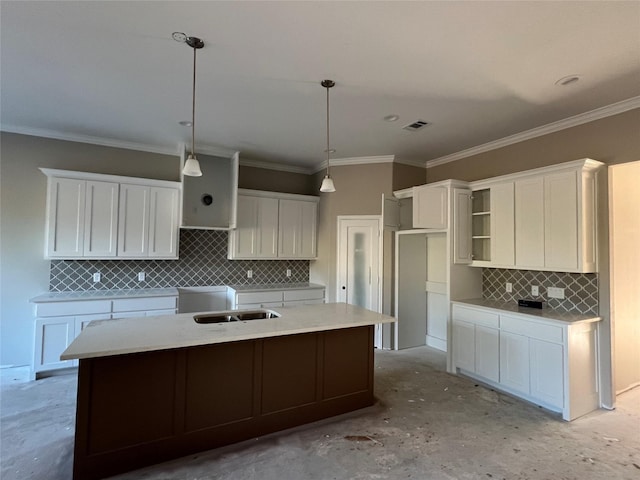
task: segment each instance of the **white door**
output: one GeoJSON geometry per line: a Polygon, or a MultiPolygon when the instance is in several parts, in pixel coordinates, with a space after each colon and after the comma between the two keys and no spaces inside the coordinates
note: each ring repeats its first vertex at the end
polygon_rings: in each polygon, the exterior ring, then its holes
{"type": "Polygon", "coordinates": [[[515,254],[517,267],[528,268],[544,267],[544,215],[543,180],[540,176],[515,182],[515,254]]]}
{"type": "MultiPolygon", "coordinates": [[[[337,285],[338,289],[336,297],[338,302],[343,302],[359,306],[377,312],[381,312],[380,253],[379,237],[380,227],[380,216],[374,216],[360,217],[356,216],[338,216],[338,246],[337,285]]],[[[381,348],[378,344],[381,326],[377,325],[376,330],[376,347],[381,348]]]]}
{"type": "Polygon", "coordinates": [[[579,268],[578,257],[578,183],[576,171],[573,171],[544,176],[544,227],[545,267],[554,269],[558,271],[574,271],[579,268]]]}
{"type": "Polygon", "coordinates": [[[448,209],[448,187],[443,187],[421,186],[419,187],[413,187],[413,228],[422,228],[445,229],[448,225],[448,217],[447,213],[448,209]]]}

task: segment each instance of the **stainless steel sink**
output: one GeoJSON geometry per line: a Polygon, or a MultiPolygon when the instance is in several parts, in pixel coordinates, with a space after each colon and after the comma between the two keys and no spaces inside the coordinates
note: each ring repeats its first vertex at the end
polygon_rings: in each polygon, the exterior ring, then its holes
{"type": "Polygon", "coordinates": [[[253,320],[276,318],[280,317],[279,313],[267,310],[256,310],[254,311],[222,312],[199,314],[193,316],[195,322],[204,324],[217,323],[222,323],[253,320]]]}
{"type": "Polygon", "coordinates": [[[194,320],[198,323],[222,323],[236,321],[238,320],[235,317],[225,314],[200,314],[194,316],[194,320]]]}

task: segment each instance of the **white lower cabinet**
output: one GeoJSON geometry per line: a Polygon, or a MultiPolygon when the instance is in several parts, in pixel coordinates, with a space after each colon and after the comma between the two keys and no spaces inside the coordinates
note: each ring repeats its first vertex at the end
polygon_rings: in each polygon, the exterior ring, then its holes
{"type": "Polygon", "coordinates": [[[272,308],[307,305],[324,303],[325,299],[325,291],[324,287],[316,287],[312,286],[308,288],[284,289],[266,289],[247,290],[239,291],[232,287],[228,287],[228,304],[232,310],[236,310],[262,308],[272,308]]]}
{"type": "Polygon", "coordinates": [[[36,315],[35,328],[33,374],[65,368],[77,366],[79,361],[75,360],[60,361],[60,355],[91,321],[121,318],[175,314],[177,310],[177,296],[169,296],[130,298],[126,299],[104,300],[59,301],[42,303],[36,303],[35,310],[36,315]]]}
{"type": "Polygon", "coordinates": [[[500,334],[500,371],[499,380],[501,384],[514,390],[528,395],[530,393],[529,384],[529,368],[530,364],[529,353],[529,338],[523,335],[502,331],[500,334]]]}
{"type": "Polygon", "coordinates": [[[534,339],[529,339],[530,366],[530,392],[532,397],[541,399],[550,405],[562,408],[563,403],[563,373],[564,369],[563,360],[563,346],[555,343],[534,339]]]}
{"type": "Polygon", "coordinates": [[[589,318],[576,322],[567,322],[523,314],[516,314],[493,308],[452,303],[453,359],[455,369],[490,385],[562,414],[563,418],[569,421],[598,408],[600,403],[597,376],[597,324],[599,317],[589,318]]]}

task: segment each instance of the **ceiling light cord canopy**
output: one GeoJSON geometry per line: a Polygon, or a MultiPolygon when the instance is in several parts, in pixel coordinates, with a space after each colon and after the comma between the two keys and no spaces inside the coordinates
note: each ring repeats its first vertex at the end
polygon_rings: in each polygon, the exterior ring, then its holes
{"type": "Polygon", "coordinates": [[[196,157],[195,152],[195,105],[196,83],[196,51],[204,47],[204,42],[200,38],[189,36],[179,32],[174,32],[173,37],[176,41],[183,42],[190,46],[193,50],[193,82],[192,97],[191,142],[191,153],[189,154],[182,171],[183,175],[197,177],[202,176],[202,173],[199,162],[196,157]]]}
{"type": "Polygon", "coordinates": [[[326,132],[327,146],[326,150],[327,156],[327,171],[320,188],[321,192],[331,193],[336,191],[333,180],[330,175],[330,154],[332,151],[330,148],[330,139],[329,116],[329,89],[335,86],[335,82],[331,80],[324,80],[320,83],[326,90],[326,132]]]}

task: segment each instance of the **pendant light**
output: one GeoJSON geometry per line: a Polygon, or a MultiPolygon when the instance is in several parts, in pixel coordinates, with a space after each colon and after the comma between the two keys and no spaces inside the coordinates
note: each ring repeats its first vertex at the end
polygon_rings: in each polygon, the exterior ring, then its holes
{"type": "Polygon", "coordinates": [[[329,193],[336,191],[333,180],[330,175],[330,153],[332,153],[330,146],[329,113],[329,89],[335,86],[335,82],[331,80],[324,80],[320,83],[326,90],[326,109],[327,113],[326,118],[327,129],[326,131],[327,143],[327,147],[326,151],[327,155],[327,171],[320,188],[320,192],[324,192],[329,193]]]}
{"type": "Polygon", "coordinates": [[[196,51],[204,47],[204,42],[199,38],[185,35],[184,33],[178,32],[174,32],[172,36],[176,41],[185,43],[193,49],[193,73],[192,108],[192,112],[191,127],[192,131],[191,146],[191,153],[189,154],[182,171],[183,175],[197,177],[202,176],[202,172],[198,161],[195,154],[195,105],[196,71],[196,51]]]}

